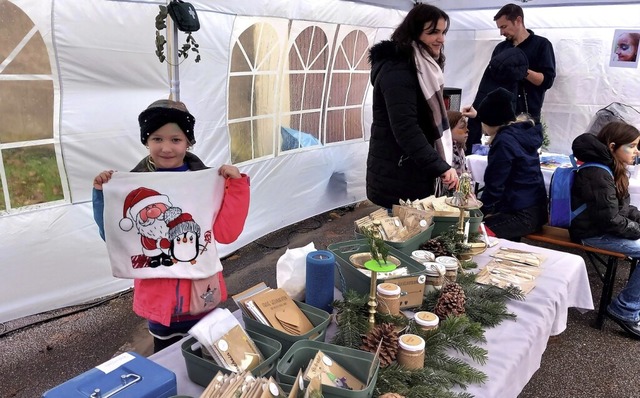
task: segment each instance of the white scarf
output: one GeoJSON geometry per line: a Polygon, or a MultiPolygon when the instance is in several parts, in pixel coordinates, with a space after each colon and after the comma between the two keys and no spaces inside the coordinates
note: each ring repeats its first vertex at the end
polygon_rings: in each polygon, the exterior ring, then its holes
{"type": "Polygon", "coordinates": [[[415,43],[413,43],[415,60],[417,71],[417,75],[420,87],[433,115],[433,125],[436,129],[440,137],[435,141],[434,145],[441,158],[451,165],[453,156],[453,144],[443,96],[444,78],[442,70],[430,54],[423,55],[423,50],[415,43]]]}

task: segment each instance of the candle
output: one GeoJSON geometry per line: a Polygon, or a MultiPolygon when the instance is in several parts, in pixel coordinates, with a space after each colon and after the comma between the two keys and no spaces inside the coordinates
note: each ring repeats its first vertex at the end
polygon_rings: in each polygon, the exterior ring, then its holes
{"type": "Polygon", "coordinates": [[[483,235],[485,242],[488,248],[490,245],[489,238],[487,233],[486,228],[484,224],[484,222],[483,221],[480,225],[483,235]]]}
{"type": "Polygon", "coordinates": [[[470,221],[466,221],[464,227],[464,244],[467,244],[468,242],[468,238],[470,225],[470,221]]]}

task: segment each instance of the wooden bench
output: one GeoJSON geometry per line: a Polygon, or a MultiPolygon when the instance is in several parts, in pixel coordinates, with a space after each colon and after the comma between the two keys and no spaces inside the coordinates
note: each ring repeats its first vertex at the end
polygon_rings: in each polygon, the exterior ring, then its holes
{"type": "Polygon", "coordinates": [[[572,242],[567,229],[552,227],[545,224],[541,232],[535,233],[525,236],[525,238],[534,241],[542,242],[568,248],[577,249],[585,252],[589,258],[603,284],[602,292],[599,305],[596,323],[596,327],[602,331],[606,313],[606,309],[612,298],[613,288],[617,270],[618,260],[630,260],[630,271],[629,275],[631,275],[637,263],[637,259],[629,259],[625,254],[596,248],[572,242]],[[604,272],[598,267],[598,263],[605,267],[604,272]]]}

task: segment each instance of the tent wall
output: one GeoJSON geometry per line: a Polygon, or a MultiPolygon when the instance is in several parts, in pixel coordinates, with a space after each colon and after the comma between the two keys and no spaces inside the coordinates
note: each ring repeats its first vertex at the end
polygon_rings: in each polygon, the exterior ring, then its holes
{"type": "MultiPolygon", "coordinates": [[[[93,222],[91,204],[91,180],[101,169],[129,170],[145,153],[137,129],[137,115],[147,104],[169,94],[167,65],[159,63],[154,53],[154,19],[161,1],[65,0],[9,0],[31,20],[43,38],[50,61],[54,88],[54,135],[64,174],[65,196],[60,202],[0,214],[0,270],[3,276],[0,322],[93,299],[130,287],[131,281],[112,278],[104,245],[93,222]]],[[[387,38],[410,6],[407,1],[274,0],[230,1],[190,1],[198,10],[202,28],[195,33],[203,60],[197,64],[190,58],[180,65],[181,98],[197,118],[195,153],[212,167],[230,162],[227,116],[228,78],[232,39],[238,16],[341,24],[363,28],[373,42],[387,38]]],[[[543,115],[550,132],[552,149],[567,152],[571,138],[584,130],[593,112],[615,100],[637,107],[640,103],[636,69],[609,68],[608,63],[615,28],[638,28],[639,5],[553,7],[553,14],[543,7],[525,7],[527,26],[550,39],[555,47],[558,64],[557,82],[547,95],[543,115]]],[[[363,107],[364,138],[242,163],[240,169],[251,176],[252,200],[246,227],[237,243],[219,247],[223,256],[268,233],[327,210],[365,199],[365,168],[371,107],[369,91],[363,107]]],[[[436,2],[449,11],[452,22],[446,45],[447,63],[445,71],[447,86],[463,88],[463,104],[470,104],[492,49],[501,40],[491,18],[497,9],[477,10],[457,10],[462,3],[477,4],[458,0],[436,2]]],[[[8,100],[0,89],[0,102],[8,100]]]]}
{"type": "MultiPolygon", "coordinates": [[[[161,64],[156,57],[154,20],[162,1],[56,0],[45,6],[41,0],[11,0],[33,23],[45,42],[49,55],[55,89],[55,132],[69,188],[68,196],[53,207],[49,204],[0,213],[0,229],[4,236],[0,241],[0,269],[4,278],[0,308],[0,322],[85,301],[124,289],[132,285],[131,281],[115,279],[111,275],[105,246],[93,221],[91,203],[91,183],[94,176],[104,169],[130,170],[146,153],[140,142],[137,116],[151,101],[169,96],[167,63],[161,64]]],[[[228,75],[233,33],[237,16],[252,16],[288,20],[311,21],[360,27],[369,34],[371,43],[378,39],[376,27],[397,25],[404,14],[400,11],[342,1],[236,1],[192,2],[198,11],[202,28],[195,34],[203,61],[195,64],[192,56],[180,65],[181,98],[196,117],[196,144],[193,151],[213,168],[231,162],[227,126],[228,75]]],[[[251,176],[251,207],[244,231],[234,244],[220,246],[220,254],[225,255],[270,232],[328,210],[365,199],[365,161],[368,144],[363,138],[306,150],[300,150],[240,164],[241,171],[251,176]]],[[[369,107],[364,107],[363,113],[366,120],[369,107]]]]}
{"type": "MultiPolygon", "coordinates": [[[[617,5],[536,7],[524,7],[525,25],[536,33],[549,39],[554,47],[557,69],[557,75],[553,87],[547,91],[542,111],[543,121],[547,126],[550,137],[549,151],[569,153],[573,138],[586,131],[589,122],[597,110],[613,102],[621,102],[640,110],[640,93],[638,81],[639,68],[622,68],[609,66],[615,29],[640,29],[640,4],[618,4],[617,5]]],[[[462,88],[464,105],[472,103],[484,69],[488,63],[493,48],[502,40],[493,20],[497,9],[485,10],[472,10],[450,11],[451,27],[446,43],[447,64],[445,68],[445,81],[447,85],[462,88]]],[[[640,120],[634,120],[636,126],[640,125],[640,120]]]]}

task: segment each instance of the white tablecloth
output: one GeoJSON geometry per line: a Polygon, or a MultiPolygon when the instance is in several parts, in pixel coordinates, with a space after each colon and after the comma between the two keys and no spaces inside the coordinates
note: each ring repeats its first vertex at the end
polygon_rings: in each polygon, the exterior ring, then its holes
{"type": "MultiPolygon", "coordinates": [[[[474,182],[484,186],[484,176],[487,165],[487,156],[477,155],[468,155],[466,158],[466,164],[472,175],[474,182]]],[[[640,207],[640,179],[638,179],[638,173],[635,171],[630,179],[629,189],[631,204],[637,207],[640,207]]],[[[551,178],[555,169],[545,167],[541,167],[542,172],[548,194],[551,178]]],[[[639,170],[640,170],[640,166],[636,166],[639,170]]]]}
{"type": "MultiPolygon", "coordinates": [[[[508,310],[516,314],[517,319],[503,321],[498,327],[487,329],[485,334],[487,341],[485,347],[488,351],[488,362],[483,366],[471,363],[488,375],[488,381],[483,385],[470,385],[467,391],[477,398],[516,398],[538,368],[549,337],[563,332],[566,328],[568,308],[573,307],[584,310],[594,309],[585,263],[580,256],[507,241],[500,240],[500,244],[475,258],[480,266],[484,266],[490,259],[489,254],[501,247],[509,247],[542,253],[548,257],[542,265],[543,271],[536,281],[536,287],[530,292],[525,301],[512,301],[507,304],[508,310]]],[[[178,382],[178,393],[198,397],[204,389],[188,379],[184,359],[181,352],[181,341],[151,356],[151,360],[171,370],[176,374],[178,382]]]]}

